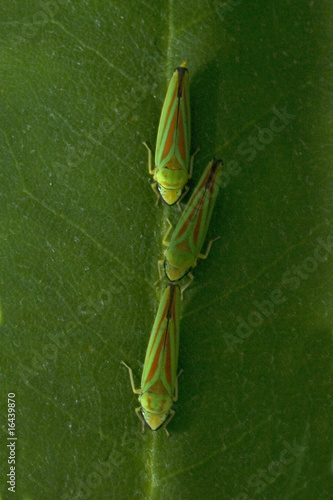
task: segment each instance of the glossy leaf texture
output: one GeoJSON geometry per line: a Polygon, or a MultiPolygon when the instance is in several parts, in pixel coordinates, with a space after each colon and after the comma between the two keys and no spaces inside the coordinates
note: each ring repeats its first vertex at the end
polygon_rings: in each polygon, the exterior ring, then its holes
{"type": "Polygon", "coordinates": [[[1,285],[1,424],[3,439],[0,447],[1,499],[14,498],[8,490],[7,393],[16,393],[16,500],[128,499],[189,500],[207,498],[228,500],[329,498],[330,452],[329,390],[331,382],[331,358],[333,262],[331,127],[331,2],[272,1],[222,2],[216,0],[154,3],[125,0],[119,2],[55,0],[43,1],[4,0],[1,4],[1,185],[0,189],[1,285]],[[162,432],[141,434],[134,408],[138,406],[121,359],[131,366],[139,387],[144,358],[163,284],[153,285],[158,278],[157,261],[163,254],[162,241],[169,217],[174,225],[179,217],[176,207],[154,206],[155,197],[150,187],[144,139],[155,145],[158,124],[170,74],[185,59],[191,76],[192,149],[199,148],[189,186],[192,190],[212,156],[224,159],[224,178],[206,240],[218,237],[207,260],[199,261],[181,307],[179,366],[179,398],[174,407],[176,414],[168,427],[170,439],[162,432]]]}

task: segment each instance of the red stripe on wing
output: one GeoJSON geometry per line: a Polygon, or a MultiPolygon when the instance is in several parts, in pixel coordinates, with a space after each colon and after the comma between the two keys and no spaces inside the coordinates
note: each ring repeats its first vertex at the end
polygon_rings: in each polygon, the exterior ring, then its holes
{"type": "Polygon", "coordinates": [[[169,385],[171,385],[171,347],[169,329],[169,323],[168,325],[167,332],[165,341],[166,347],[166,360],[165,369],[166,379],[169,385]]]}
{"type": "Polygon", "coordinates": [[[176,238],[178,238],[184,234],[187,228],[193,217],[196,213],[199,205],[200,205],[201,201],[201,198],[200,198],[186,219],[183,225],[179,231],[176,236],[176,238]]]}
{"type": "Polygon", "coordinates": [[[160,355],[163,344],[164,344],[165,337],[163,334],[163,336],[155,354],[153,362],[152,362],[150,370],[147,377],[146,382],[148,382],[153,378],[155,373],[157,369],[158,368],[160,355]]]}
{"type": "Polygon", "coordinates": [[[148,382],[153,378],[156,371],[158,367],[162,347],[165,345],[166,337],[168,334],[168,329],[170,314],[170,309],[174,300],[174,287],[170,287],[169,292],[161,318],[157,326],[154,340],[150,349],[149,356],[151,356],[154,348],[156,339],[160,331],[163,322],[167,317],[167,323],[163,334],[158,346],[146,380],[148,382]]]}
{"type": "Polygon", "coordinates": [[[175,113],[172,119],[166,140],[162,155],[162,160],[166,157],[167,157],[172,147],[173,143],[174,133],[177,126],[178,118],[177,113],[175,113]]]}
{"type": "Polygon", "coordinates": [[[164,135],[166,125],[167,125],[173,105],[174,101],[177,97],[177,87],[175,86],[173,93],[173,94],[170,100],[166,117],[164,124],[164,129],[163,127],[162,135],[164,135]]]}
{"type": "Polygon", "coordinates": [[[176,329],[176,306],[175,293],[175,289],[173,286],[170,291],[170,305],[168,313],[168,321],[166,339],[166,363],[165,368],[166,380],[171,387],[172,381],[172,364],[171,357],[172,359],[171,346],[170,323],[171,319],[173,322],[173,328],[176,329]]]}
{"type": "Polygon", "coordinates": [[[183,117],[181,107],[179,107],[178,127],[179,134],[178,141],[178,148],[181,156],[184,161],[185,159],[185,147],[184,134],[183,121],[183,117]]]}
{"type": "MultiPolygon", "coordinates": [[[[185,146],[183,124],[183,118],[180,105],[180,99],[184,99],[185,93],[185,72],[183,68],[178,68],[178,84],[175,88],[172,96],[170,100],[168,111],[165,122],[165,127],[168,123],[170,117],[171,109],[173,106],[175,99],[177,99],[177,105],[175,110],[172,119],[161,158],[162,160],[167,157],[174,142],[176,136],[178,143],[178,148],[182,158],[185,160],[185,146]]],[[[165,131],[165,128],[164,126],[163,135],[165,131]]]]}
{"type": "Polygon", "coordinates": [[[202,218],[202,214],[203,212],[201,207],[199,214],[194,230],[193,237],[194,245],[198,244],[197,243],[198,238],[200,231],[201,222],[202,218]]]}

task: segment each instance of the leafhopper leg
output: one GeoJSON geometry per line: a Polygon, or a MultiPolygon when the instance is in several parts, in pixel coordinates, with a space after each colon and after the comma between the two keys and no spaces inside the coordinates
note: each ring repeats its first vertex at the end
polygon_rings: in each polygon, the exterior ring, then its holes
{"type": "Polygon", "coordinates": [[[167,426],[174,416],[175,415],[175,411],[171,409],[170,410],[170,415],[163,425],[164,426],[162,426],[165,431],[167,435],[167,437],[170,437],[170,435],[167,429],[166,430],[166,426],[167,426]]]}
{"type": "Polygon", "coordinates": [[[173,227],[172,224],[168,218],[167,217],[167,221],[169,225],[169,227],[163,239],[163,242],[162,242],[164,246],[169,246],[169,241],[168,243],[167,239],[173,227]]]}
{"type": "Polygon", "coordinates": [[[160,198],[160,194],[156,186],[157,186],[157,182],[153,182],[155,183],[151,184],[151,187],[155,194],[157,198],[155,204],[155,206],[158,206],[159,200],[160,198]]]}
{"type": "Polygon", "coordinates": [[[143,145],[147,148],[148,152],[148,165],[149,173],[150,175],[154,175],[155,171],[155,168],[152,168],[152,151],[150,147],[149,147],[145,141],[144,140],[143,145]]]}
{"type": "Polygon", "coordinates": [[[181,369],[176,378],[175,385],[175,392],[173,397],[173,401],[176,402],[177,402],[178,398],[178,379],[181,374],[182,374],[183,370],[184,369],[181,369]]]}
{"type": "Polygon", "coordinates": [[[182,201],[182,200],[187,194],[189,190],[189,187],[187,186],[185,186],[184,191],[181,196],[177,202],[178,211],[181,212],[180,202],[182,201]]]}
{"type": "Polygon", "coordinates": [[[134,380],[133,373],[132,369],[123,361],[121,361],[121,365],[122,364],[128,369],[130,378],[131,385],[133,392],[133,393],[141,395],[142,394],[142,390],[140,389],[136,389],[135,386],[134,380]]]}
{"type": "Polygon", "coordinates": [[[189,277],[189,281],[184,285],[181,288],[180,286],[181,296],[181,300],[183,300],[183,293],[192,282],[193,282],[194,278],[194,277],[192,273],[188,273],[187,276],[189,277]]]}
{"type": "Polygon", "coordinates": [[[210,240],[210,242],[208,244],[207,249],[205,254],[200,253],[198,254],[198,258],[205,259],[207,258],[211,249],[213,242],[214,242],[219,239],[220,239],[220,236],[219,236],[214,239],[210,240]]]}
{"type": "Polygon", "coordinates": [[[164,260],[159,260],[158,263],[158,268],[159,278],[154,284],[155,287],[157,283],[162,280],[163,276],[163,270],[164,264],[164,260]]]}
{"type": "Polygon", "coordinates": [[[141,406],[135,409],[135,411],[142,424],[142,433],[146,432],[145,431],[145,422],[141,412],[141,406]]]}

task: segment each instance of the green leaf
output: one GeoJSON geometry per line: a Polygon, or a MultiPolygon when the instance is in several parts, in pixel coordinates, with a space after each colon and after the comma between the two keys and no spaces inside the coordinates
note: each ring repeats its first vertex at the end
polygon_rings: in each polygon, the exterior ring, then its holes
{"type": "Polygon", "coordinates": [[[330,2],[212,0],[179,2],[93,1],[48,0],[27,2],[3,0],[1,7],[1,79],[2,113],[0,135],[2,159],[0,200],[1,218],[1,407],[3,438],[0,452],[2,499],[159,499],[282,499],[329,498],[329,430],[330,339],[332,331],[332,175],[330,138],[332,101],[329,83],[332,46],[328,21],[332,8],[330,2]],[[138,404],[121,359],[131,366],[138,386],[145,352],[163,284],[154,285],[168,218],[177,221],[177,209],[154,205],[143,139],[155,144],[160,110],[172,70],[186,58],[191,76],[192,149],[199,147],[190,188],[194,186],[212,156],[224,158],[224,185],[217,201],[207,239],[219,236],[207,260],[198,263],[193,284],[186,292],[182,306],[179,393],[168,439],[163,431],[140,433],[140,423],[133,411],[138,404]],[[7,411],[7,393],[15,393],[16,425],[15,458],[16,494],[8,492],[9,457],[7,411]]]}

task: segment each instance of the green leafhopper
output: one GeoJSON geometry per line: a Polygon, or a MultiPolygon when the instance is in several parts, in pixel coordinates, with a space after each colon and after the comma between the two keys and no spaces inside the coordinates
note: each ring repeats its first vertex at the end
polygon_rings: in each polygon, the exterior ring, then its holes
{"type": "MultiPolygon", "coordinates": [[[[180,67],[176,68],[169,85],[162,109],[158,130],[155,154],[155,168],[152,168],[152,153],[146,143],[144,143],[148,150],[148,164],[149,172],[153,177],[156,182],[151,185],[159,200],[159,194],[163,200],[167,205],[172,205],[178,202],[181,197],[183,188],[192,174],[193,158],[190,157],[190,106],[189,77],[185,62],[183,62],[180,67]]],[[[185,195],[188,190],[186,187],[185,195]]]]}
{"type": "Polygon", "coordinates": [[[167,238],[172,228],[171,224],[163,240],[164,245],[168,246],[165,252],[165,260],[159,262],[159,267],[164,264],[164,267],[167,278],[172,282],[176,282],[182,278],[187,274],[193,279],[190,270],[195,267],[198,258],[207,258],[209,251],[214,240],[210,241],[205,255],[200,253],[207,233],[213,210],[221,183],[222,179],[222,161],[214,158],[207,166],[201,178],[183,212],[168,243],[167,238]]]}
{"type": "Polygon", "coordinates": [[[135,410],[142,423],[143,432],[145,422],[153,431],[163,427],[169,436],[166,426],[176,413],[172,409],[173,402],[177,401],[178,395],[177,367],[178,363],[180,310],[180,289],[178,285],[170,283],[165,289],[162,295],[147,348],[141,381],[141,387],[136,390],[132,370],[122,361],[129,371],[130,379],[133,392],[139,395],[140,406],[135,410]]]}

